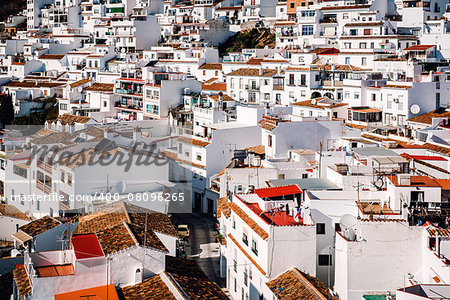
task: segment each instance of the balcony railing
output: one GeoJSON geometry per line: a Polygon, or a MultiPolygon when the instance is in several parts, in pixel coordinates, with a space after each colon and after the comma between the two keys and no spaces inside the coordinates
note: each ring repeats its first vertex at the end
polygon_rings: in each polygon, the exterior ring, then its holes
{"type": "Polygon", "coordinates": [[[51,186],[46,185],[45,183],[39,180],[36,180],[36,187],[40,190],[47,194],[50,194],[51,192],[51,186]]]}
{"type": "Polygon", "coordinates": [[[259,90],[259,86],[253,85],[245,85],[245,89],[248,90],[252,90],[256,91],[259,90]]]}
{"type": "Polygon", "coordinates": [[[51,174],[52,172],[52,165],[48,163],[45,163],[43,160],[39,159],[37,161],[37,167],[51,174]]]}

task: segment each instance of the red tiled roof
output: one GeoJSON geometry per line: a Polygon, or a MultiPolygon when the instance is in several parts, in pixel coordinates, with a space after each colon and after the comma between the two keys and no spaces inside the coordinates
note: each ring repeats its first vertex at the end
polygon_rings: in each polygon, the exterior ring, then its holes
{"type": "Polygon", "coordinates": [[[176,299],[172,293],[164,282],[158,274],[151,277],[144,279],[142,283],[124,287],[121,290],[125,300],[149,299],[160,300],[169,300],[176,299]]]}
{"type": "Polygon", "coordinates": [[[435,47],[435,45],[414,45],[404,49],[406,51],[424,51],[430,48],[435,47]]]}
{"type": "Polygon", "coordinates": [[[193,145],[194,146],[205,147],[209,145],[211,143],[191,138],[183,137],[181,137],[177,139],[179,142],[193,145]]]}
{"type": "Polygon", "coordinates": [[[268,234],[264,229],[260,226],[250,217],[236,204],[234,202],[230,202],[227,200],[228,205],[249,227],[263,239],[267,239],[269,235],[268,234]]]}
{"type": "MultiPolygon", "coordinates": [[[[441,185],[433,179],[431,177],[425,176],[411,176],[411,182],[410,186],[416,186],[435,187],[441,187],[441,185]]],[[[401,186],[398,181],[398,176],[396,175],[391,175],[393,176],[388,176],[388,177],[395,186],[401,186]]]]}
{"type": "Polygon", "coordinates": [[[221,91],[226,91],[227,89],[227,85],[228,84],[224,83],[217,82],[215,83],[208,84],[202,83],[202,89],[204,90],[221,91]]]}
{"type": "MultiPolygon", "coordinates": [[[[224,300],[229,299],[215,282],[211,282],[197,263],[191,260],[175,258],[176,257],[166,256],[166,273],[170,274],[172,279],[175,281],[177,286],[187,295],[188,299],[197,300],[201,300],[205,299],[212,300],[224,300]]],[[[143,299],[142,297],[137,299],[143,299]]]]}
{"type": "Polygon", "coordinates": [[[269,197],[275,197],[285,195],[289,195],[301,193],[304,192],[297,186],[299,185],[286,185],[288,186],[283,186],[273,187],[267,188],[257,189],[254,191],[260,198],[269,197]]]}
{"type": "Polygon", "coordinates": [[[35,269],[39,277],[49,277],[75,275],[73,264],[66,264],[64,265],[55,265],[39,267],[35,267],[35,269]]]}
{"type": "Polygon", "coordinates": [[[65,54],[45,54],[39,57],[39,59],[58,60],[59,60],[65,57],[65,54]]]}
{"type": "Polygon", "coordinates": [[[441,185],[442,189],[445,190],[450,190],[450,179],[435,179],[436,182],[441,185]]]}
{"type": "Polygon", "coordinates": [[[18,289],[19,295],[24,298],[32,293],[32,286],[26,269],[24,265],[16,265],[16,267],[14,271],[13,272],[14,282],[15,280],[18,289]]]}
{"type": "Polygon", "coordinates": [[[274,294],[278,300],[328,300],[326,299],[335,300],[339,299],[330,294],[329,290],[325,284],[318,279],[295,268],[294,268],[280,275],[274,279],[266,283],[269,288],[274,294]]]}
{"type": "Polygon", "coordinates": [[[222,70],[222,64],[220,63],[206,63],[204,64],[200,67],[198,68],[201,70],[222,70]]]}

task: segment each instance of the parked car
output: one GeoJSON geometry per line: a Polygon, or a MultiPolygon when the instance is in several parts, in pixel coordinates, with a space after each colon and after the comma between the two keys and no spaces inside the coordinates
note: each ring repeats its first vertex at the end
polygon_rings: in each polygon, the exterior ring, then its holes
{"type": "Polygon", "coordinates": [[[178,225],[177,230],[179,237],[184,238],[189,238],[190,232],[188,225],[178,225]]]}

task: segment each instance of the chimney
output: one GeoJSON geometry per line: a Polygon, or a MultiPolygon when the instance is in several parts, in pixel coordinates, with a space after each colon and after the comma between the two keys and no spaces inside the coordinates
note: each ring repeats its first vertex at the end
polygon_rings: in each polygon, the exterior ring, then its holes
{"type": "Polygon", "coordinates": [[[133,128],[133,140],[136,142],[140,142],[141,140],[141,127],[139,126],[137,126],[133,128]]]}
{"type": "Polygon", "coordinates": [[[113,130],[109,128],[105,130],[104,133],[104,138],[111,140],[113,140],[113,130]]]}

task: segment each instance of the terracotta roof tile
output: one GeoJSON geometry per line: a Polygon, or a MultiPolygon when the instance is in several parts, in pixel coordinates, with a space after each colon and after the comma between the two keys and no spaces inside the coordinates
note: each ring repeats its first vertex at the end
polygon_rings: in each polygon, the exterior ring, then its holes
{"type": "Polygon", "coordinates": [[[167,286],[158,274],[151,277],[144,279],[143,282],[135,285],[124,287],[118,292],[123,294],[123,299],[128,300],[148,299],[161,300],[169,300],[176,299],[167,286]]]}
{"type": "Polygon", "coordinates": [[[126,223],[121,223],[110,227],[106,228],[96,232],[97,238],[100,244],[105,255],[108,255],[119,251],[124,250],[137,245],[137,241],[133,237],[131,233],[128,229],[126,223]]]}
{"type": "Polygon", "coordinates": [[[424,146],[428,149],[432,151],[438,152],[446,155],[450,156],[450,148],[429,143],[425,143],[424,146]]]}
{"type": "Polygon", "coordinates": [[[63,85],[65,83],[55,82],[41,82],[37,83],[36,81],[25,81],[21,82],[17,81],[10,81],[3,86],[7,87],[11,87],[30,88],[51,88],[63,85]]]}
{"type": "Polygon", "coordinates": [[[250,217],[236,204],[233,202],[229,202],[228,200],[228,205],[233,211],[237,215],[256,233],[264,240],[268,238],[269,236],[267,232],[262,228],[250,217]]]}
{"type": "Polygon", "coordinates": [[[246,148],[245,150],[247,150],[256,154],[260,155],[264,155],[265,153],[265,146],[263,145],[256,145],[258,146],[254,146],[246,148]]]}
{"type": "Polygon", "coordinates": [[[213,83],[208,83],[210,84],[204,83],[202,83],[202,89],[204,90],[221,91],[225,92],[227,89],[227,85],[228,84],[219,82],[215,82],[213,83]]]}
{"type": "Polygon", "coordinates": [[[331,295],[326,285],[316,278],[297,269],[294,268],[280,275],[274,279],[266,283],[266,284],[279,300],[324,300],[328,299],[333,300],[339,299],[331,295]]]}
{"type": "Polygon", "coordinates": [[[80,123],[82,124],[86,123],[92,119],[90,117],[80,116],[69,114],[64,114],[60,116],[56,119],[62,122],[62,124],[67,124],[80,123]]]}
{"type": "Polygon", "coordinates": [[[6,216],[18,219],[21,219],[31,221],[31,218],[30,218],[19,210],[19,209],[14,206],[5,204],[0,204],[0,216],[6,216]]]}
{"type": "Polygon", "coordinates": [[[228,74],[230,76],[243,76],[262,77],[271,77],[277,74],[279,70],[273,69],[262,69],[261,74],[260,73],[260,69],[250,68],[242,68],[237,70],[236,70],[228,74]]]}
{"type": "Polygon", "coordinates": [[[166,256],[166,270],[181,288],[188,297],[193,300],[201,300],[205,299],[212,300],[222,300],[229,299],[216,283],[210,281],[196,262],[189,260],[166,256]]]}
{"type": "Polygon", "coordinates": [[[155,232],[166,234],[171,236],[178,237],[177,232],[170,219],[166,214],[154,212],[129,203],[120,202],[108,206],[96,212],[80,217],[79,222],[74,231],[74,234],[81,233],[95,233],[110,226],[125,222],[142,227],[145,227],[145,223],[147,219],[147,228],[155,232]]]}
{"type": "Polygon", "coordinates": [[[435,47],[435,45],[414,45],[404,49],[406,51],[424,51],[430,48],[435,47]]]}
{"type": "Polygon", "coordinates": [[[420,123],[427,124],[432,124],[432,119],[435,118],[445,118],[450,119],[450,111],[448,111],[439,109],[433,111],[422,114],[409,119],[407,121],[420,123]]]}
{"type": "Polygon", "coordinates": [[[24,265],[20,265],[22,266],[16,266],[16,268],[13,272],[14,279],[16,283],[18,290],[20,296],[25,298],[32,293],[32,288],[30,280],[26,269],[24,265]]]}
{"type": "Polygon", "coordinates": [[[96,83],[91,86],[87,88],[86,87],[86,91],[90,91],[107,92],[113,92],[114,88],[114,84],[98,83],[96,83]]]}
{"type": "Polygon", "coordinates": [[[70,87],[73,88],[83,85],[92,81],[91,79],[81,79],[81,80],[74,82],[70,84],[70,87]]]}
{"type": "Polygon", "coordinates": [[[45,216],[45,217],[40,218],[18,228],[22,231],[24,232],[28,235],[32,237],[36,236],[40,234],[56,227],[63,223],[49,216],[45,216]]]}
{"type": "Polygon", "coordinates": [[[49,277],[75,275],[73,264],[66,264],[64,265],[53,265],[49,266],[35,267],[36,272],[39,277],[49,277]]]}
{"type": "Polygon", "coordinates": [[[187,144],[190,144],[194,146],[205,147],[209,145],[211,143],[191,138],[185,137],[181,137],[177,139],[179,142],[187,144]]]}
{"type": "Polygon", "coordinates": [[[220,63],[207,63],[203,64],[200,68],[199,66],[199,70],[222,70],[222,64],[220,63]]]}
{"type": "Polygon", "coordinates": [[[217,218],[219,218],[221,217],[221,213],[223,213],[226,218],[229,218],[231,215],[231,209],[229,205],[228,206],[228,201],[226,197],[222,197],[217,199],[217,218]]]}
{"type": "Polygon", "coordinates": [[[65,54],[45,54],[41,56],[40,55],[39,59],[56,60],[60,60],[65,57],[65,54]]]}

